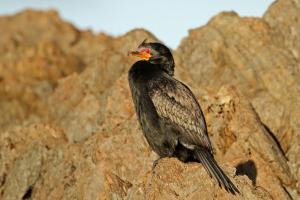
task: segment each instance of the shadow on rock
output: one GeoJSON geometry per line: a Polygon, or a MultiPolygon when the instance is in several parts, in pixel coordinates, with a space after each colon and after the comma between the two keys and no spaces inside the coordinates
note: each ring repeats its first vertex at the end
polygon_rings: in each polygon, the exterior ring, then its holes
{"type": "Polygon", "coordinates": [[[254,161],[250,160],[247,161],[242,163],[241,163],[236,166],[236,175],[245,175],[251,180],[253,185],[255,186],[256,185],[257,171],[256,165],[255,165],[254,161]]]}

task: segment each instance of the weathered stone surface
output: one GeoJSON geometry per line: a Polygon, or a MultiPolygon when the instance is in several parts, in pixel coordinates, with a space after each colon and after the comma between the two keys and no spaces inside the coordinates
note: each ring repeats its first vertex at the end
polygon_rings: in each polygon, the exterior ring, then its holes
{"type": "Polygon", "coordinates": [[[294,177],[298,179],[297,187],[299,192],[300,162],[299,156],[300,150],[300,125],[299,94],[298,96],[300,85],[299,79],[300,73],[300,63],[297,57],[299,49],[298,35],[300,23],[298,19],[300,11],[299,1],[277,1],[271,6],[262,19],[258,18],[241,18],[235,12],[226,13],[222,13],[213,18],[206,26],[191,30],[188,37],[184,38],[180,46],[176,51],[176,59],[178,66],[177,75],[196,89],[199,85],[216,89],[228,84],[236,86],[245,95],[251,103],[271,135],[276,138],[287,158],[290,169],[294,177]]]}
{"type": "Polygon", "coordinates": [[[5,113],[0,116],[0,199],[102,199],[281,199],[300,199],[300,154],[299,75],[299,26],[300,2],[295,0],[279,0],[272,5],[262,18],[242,18],[234,13],[222,13],[215,17],[205,26],[192,30],[174,53],[176,62],[176,76],[191,87],[199,101],[206,117],[209,133],[214,147],[216,159],[240,190],[242,195],[232,196],[218,186],[207,174],[199,163],[182,163],[173,157],[160,160],[154,171],[151,164],[157,157],[150,149],[141,132],[133,109],[127,81],[127,71],[134,61],[126,55],[128,51],[135,48],[143,39],[158,40],[145,30],[137,29],[119,37],[113,37],[103,34],[94,34],[90,31],[80,31],[68,23],[62,21],[55,11],[41,12],[29,10],[13,16],[0,17],[1,36],[0,41],[0,112],[5,113]]]}
{"type": "MultiPolygon", "coordinates": [[[[200,102],[202,102],[213,143],[215,144],[216,158],[221,164],[223,159],[230,166],[236,166],[238,175],[247,175],[243,177],[235,177],[235,181],[241,191],[242,195],[235,198],[240,199],[290,199],[281,182],[289,186],[293,180],[284,156],[273,139],[269,135],[258,117],[246,99],[232,88],[222,88],[217,94],[207,93],[204,91],[196,91],[197,96],[201,96],[200,102]],[[255,190],[252,184],[256,186],[255,190]]],[[[132,192],[137,199],[144,195],[145,199],[166,199],[165,195],[169,195],[170,199],[197,199],[201,198],[208,199],[233,199],[232,195],[228,194],[223,190],[218,190],[218,186],[209,178],[204,169],[199,170],[199,164],[192,164],[187,166],[174,159],[165,160],[159,163],[158,169],[153,172],[156,175],[149,177],[143,184],[135,187],[132,192]],[[143,191],[141,195],[138,190],[143,191]]],[[[231,167],[229,174],[233,175],[235,170],[231,167]]],[[[228,172],[227,168],[222,167],[228,172]]]]}
{"type": "Polygon", "coordinates": [[[1,195],[1,199],[22,199],[26,194],[30,196],[32,190],[34,190],[35,183],[39,180],[43,173],[43,167],[48,149],[56,148],[58,146],[62,144],[66,144],[66,140],[63,133],[59,130],[47,125],[39,124],[41,125],[32,125],[28,127],[18,128],[13,131],[1,133],[0,136],[0,156],[1,160],[0,165],[0,179],[1,185],[0,189],[1,195]]]}
{"type": "Polygon", "coordinates": [[[197,164],[184,164],[175,159],[165,159],[161,161],[159,166],[155,170],[154,172],[149,174],[145,177],[146,181],[142,184],[137,185],[130,189],[127,199],[142,199],[157,200],[170,199],[174,200],[181,199],[195,200],[200,199],[272,199],[270,195],[262,188],[254,188],[250,180],[244,176],[235,177],[235,181],[240,187],[242,194],[238,196],[233,196],[222,190],[212,182],[204,169],[197,164]]]}

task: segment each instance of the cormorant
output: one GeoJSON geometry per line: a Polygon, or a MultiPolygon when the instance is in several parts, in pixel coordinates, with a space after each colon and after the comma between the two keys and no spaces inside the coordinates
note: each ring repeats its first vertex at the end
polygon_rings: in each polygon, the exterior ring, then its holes
{"type": "Polygon", "coordinates": [[[164,45],[160,43],[148,43],[144,41],[138,46],[138,50],[129,53],[142,59],[134,63],[129,71],[128,78],[132,96],[137,116],[141,127],[145,137],[150,146],[161,158],[166,157],[175,157],[184,162],[191,160],[195,160],[202,163],[208,174],[216,180],[221,188],[222,187],[233,194],[240,192],[218,165],[214,159],[212,146],[208,136],[206,124],[204,116],[195,96],[187,86],[173,77],[175,68],[173,57],[169,49],[164,45]]]}

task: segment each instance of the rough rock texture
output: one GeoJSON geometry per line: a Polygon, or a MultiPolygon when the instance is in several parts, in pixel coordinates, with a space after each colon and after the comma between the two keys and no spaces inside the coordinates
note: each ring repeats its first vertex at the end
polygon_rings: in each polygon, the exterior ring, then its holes
{"type": "Polygon", "coordinates": [[[300,109],[299,105],[300,99],[299,93],[300,89],[299,35],[300,29],[300,1],[280,0],[271,5],[271,6],[262,19],[256,18],[241,18],[235,13],[222,13],[212,19],[206,26],[199,28],[190,31],[189,36],[183,40],[180,46],[176,51],[176,61],[180,67],[177,71],[177,75],[183,80],[189,83],[192,87],[196,88],[200,85],[210,88],[219,88],[223,85],[235,85],[249,100],[260,117],[262,122],[271,135],[274,137],[287,158],[290,169],[294,177],[298,179],[298,183],[294,185],[299,189],[300,185],[299,181],[300,173],[300,109]]]}
{"type": "Polygon", "coordinates": [[[8,200],[21,199],[101,199],[196,199],[300,199],[300,193],[300,98],[300,63],[299,59],[300,49],[299,41],[300,27],[300,2],[296,0],[281,0],[273,3],[262,18],[242,18],[234,13],[222,13],[215,17],[205,26],[192,30],[174,53],[177,66],[175,75],[191,87],[199,101],[206,117],[209,132],[215,151],[215,156],[221,166],[241,191],[241,195],[234,196],[219,188],[199,163],[182,163],[173,157],[160,160],[154,171],[151,164],[157,157],[148,146],[141,132],[133,109],[127,81],[127,71],[135,60],[127,56],[128,50],[133,49],[145,38],[153,41],[157,39],[145,30],[138,29],[118,37],[78,30],[70,24],[62,21],[55,11],[43,12],[28,10],[12,16],[0,17],[0,110],[2,114],[0,118],[0,199],[8,200]]]}

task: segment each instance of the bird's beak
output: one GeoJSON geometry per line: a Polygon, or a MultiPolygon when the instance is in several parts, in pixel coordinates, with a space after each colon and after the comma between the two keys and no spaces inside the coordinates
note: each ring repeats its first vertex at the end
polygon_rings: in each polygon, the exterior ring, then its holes
{"type": "Polygon", "coordinates": [[[147,52],[143,51],[131,51],[130,54],[131,55],[139,57],[143,59],[143,60],[147,60],[147,61],[151,58],[151,54],[147,52]]]}

